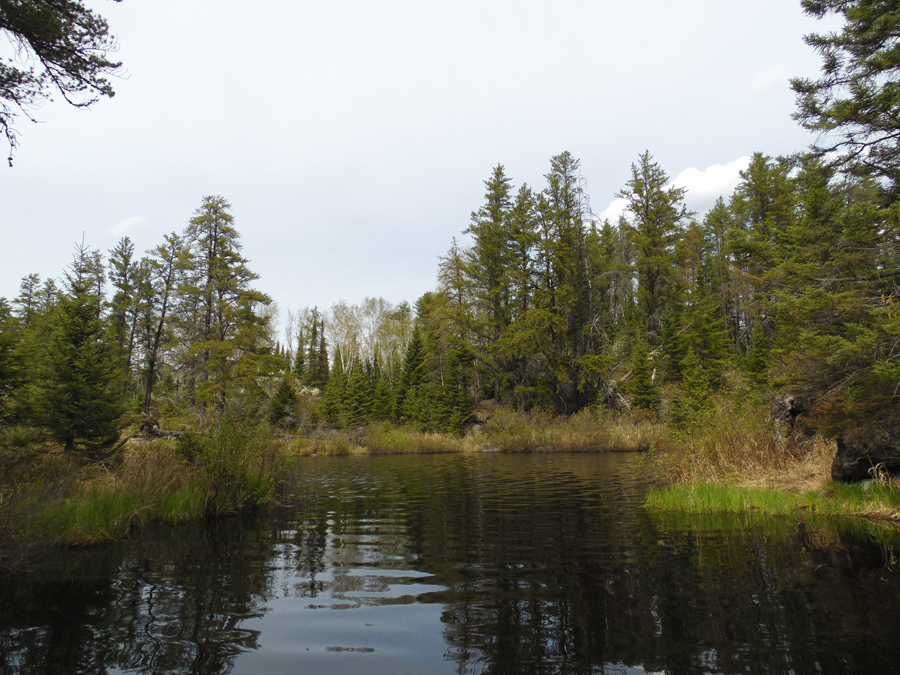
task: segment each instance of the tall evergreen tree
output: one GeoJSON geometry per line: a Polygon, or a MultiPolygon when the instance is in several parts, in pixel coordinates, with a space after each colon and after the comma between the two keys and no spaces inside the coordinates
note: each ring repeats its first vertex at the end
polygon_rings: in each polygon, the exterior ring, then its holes
{"type": "Polygon", "coordinates": [[[81,247],[67,276],[67,291],[57,302],[51,320],[51,335],[45,346],[45,358],[41,376],[37,381],[36,412],[39,420],[64,447],[67,452],[78,450],[94,455],[111,446],[119,437],[124,409],[120,387],[121,372],[114,345],[108,339],[104,324],[97,315],[97,301],[94,270],[90,267],[94,257],[81,247]]]}
{"type": "Polygon", "coordinates": [[[631,168],[632,177],[617,196],[627,202],[627,212],[631,214],[630,233],[634,248],[635,264],[638,279],[637,290],[637,303],[645,325],[644,337],[651,346],[657,344],[665,312],[673,295],[678,290],[673,261],[677,242],[680,235],[683,221],[691,215],[683,203],[686,190],[669,185],[669,177],[657,163],[653,162],[650,153],[646,151],[631,168]]]}

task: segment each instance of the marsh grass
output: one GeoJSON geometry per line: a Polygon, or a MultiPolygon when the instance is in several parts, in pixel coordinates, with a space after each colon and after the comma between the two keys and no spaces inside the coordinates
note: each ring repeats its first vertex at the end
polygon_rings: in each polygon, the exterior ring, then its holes
{"type": "Polygon", "coordinates": [[[828,490],[799,492],[728,485],[724,483],[706,483],[686,484],[682,483],[662,489],[650,489],[646,499],[646,506],[666,511],[707,514],[716,513],[730,513],[735,514],[753,512],[773,516],[781,516],[802,511],[815,515],[832,516],[855,516],[900,522],[900,488],[889,484],[847,485],[834,483],[828,490]]]}
{"type": "Polygon", "coordinates": [[[502,452],[591,452],[646,451],[660,444],[666,437],[665,427],[653,418],[636,412],[628,415],[613,415],[600,408],[585,409],[571,416],[553,416],[546,413],[536,412],[524,414],[499,407],[494,415],[478,431],[476,441],[483,447],[502,452]]]}
{"type": "Polygon", "coordinates": [[[772,418],[762,403],[748,400],[738,402],[728,399],[717,401],[716,412],[707,423],[688,432],[673,434],[657,445],[643,459],[641,466],[648,474],[669,483],[698,483],[720,481],[752,487],[800,490],[822,489],[830,477],[830,465],[835,452],[834,444],[820,437],[800,438],[787,434],[784,422],[772,418]]]}
{"type": "Polygon", "coordinates": [[[82,466],[65,491],[53,498],[41,500],[39,511],[31,520],[32,533],[67,545],[86,545],[119,538],[150,521],[178,522],[243,511],[259,507],[267,502],[282,478],[285,464],[277,448],[271,447],[264,434],[248,427],[226,423],[204,435],[191,436],[185,441],[131,442],[111,463],[82,466]]]}
{"type": "Polygon", "coordinates": [[[371,454],[430,454],[453,453],[472,451],[474,447],[470,441],[463,437],[444,434],[422,432],[406,427],[397,427],[386,424],[370,424],[365,430],[362,442],[364,448],[371,454]]]}
{"type": "Polygon", "coordinates": [[[196,517],[202,504],[202,494],[196,484],[196,477],[187,462],[178,454],[175,443],[170,441],[130,443],[114,463],[85,466],[66,494],[45,503],[36,521],[37,530],[54,540],[67,544],[90,544],[118,538],[151,520],[178,521],[196,517]]]}
{"type": "Polygon", "coordinates": [[[862,485],[832,484],[830,470],[836,449],[834,443],[817,436],[796,438],[787,433],[784,422],[771,417],[762,402],[723,400],[717,403],[717,411],[704,426],[671,437],[642,458],[640,468],[658,482],[668,486],[651,490],[647,497],[647,506],[669,512],[700,513],[756,513],[776,516],[799,512],[831,517],[841,515],[900,522],[900,487],[885,476],[862,485]]]}

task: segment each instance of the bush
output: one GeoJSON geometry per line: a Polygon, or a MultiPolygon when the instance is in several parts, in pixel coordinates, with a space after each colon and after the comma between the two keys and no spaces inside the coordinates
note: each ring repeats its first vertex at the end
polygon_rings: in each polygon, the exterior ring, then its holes
{"type": "Polygon", "coordinates": [[[247,423],[226,419],[215,425],[204,435],[187,434],[179,441],[179,453],[198,467],[198,479],[205,488],[203,500],[203,513],[207,516],[256,508],[263,503],[273,486],[273,479],[276,467],[274,450],[266,447],[267,435],[262,427],[252,427],[247,423]]]}

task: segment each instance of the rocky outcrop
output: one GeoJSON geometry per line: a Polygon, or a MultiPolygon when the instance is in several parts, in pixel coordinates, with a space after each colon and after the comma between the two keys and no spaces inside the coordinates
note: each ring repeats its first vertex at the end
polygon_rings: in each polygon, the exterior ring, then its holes
{"type": "Polygon", "coordinates": [[[873,478],[877,468],[881,467],[890,474],[900,475],[900,430],[882,431],[867,429],[855,429],[840,433],[837,438],[837,452],[832,465],[832,477],[833,481],[852,482],[873,478]]]}
{"type": "Polygon", "coordinates": [[[808,397],[794,394],[782,394],[771,399],[769,403],[769,413],[772,419],[784,424],[787,435],[800,439],[810,438],[815,432],[814,426],[812,422],[812,404],[808,397]]]}

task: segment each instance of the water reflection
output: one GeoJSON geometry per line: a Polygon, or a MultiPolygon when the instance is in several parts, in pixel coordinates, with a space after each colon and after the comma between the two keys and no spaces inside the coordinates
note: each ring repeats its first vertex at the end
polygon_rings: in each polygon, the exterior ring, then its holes
{"type": "Polygon", "coordinates": [[[627,456],[485,456],[310,459],[307,476],[310,500],[270,516],[149,530],[134,540],[97,550],[54,553],[24,579],[0,579],[0,673],[423,673],[709,673],[900,672],[892,653],[900,627],[900,576],[896,542],[803,521],[723,517],[687,518],[645,512],[639,505],[642,491],[627,456]]]}

